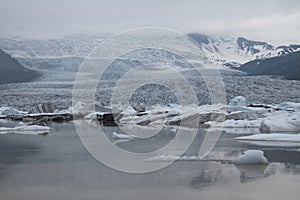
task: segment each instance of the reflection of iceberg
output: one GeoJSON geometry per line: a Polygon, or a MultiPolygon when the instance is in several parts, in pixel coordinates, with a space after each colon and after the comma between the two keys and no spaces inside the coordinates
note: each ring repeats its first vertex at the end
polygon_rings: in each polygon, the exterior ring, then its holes
{"type": "Polygon", "coordinates": [[[121,134],[114,132],[113,131],[112,136],[114,139],[123,139],[125,140],[132,139],[135,137],[133,135],[121,134]]]}
{"type": "Polygon", "coordinates": [[[153,157],[146,160],[144,161],[155,161],[159,162],[168,161],[200,161],[201,159],[200,157],[196,156],[184,156],[168,155],[161,155],[159,156],[153,157]]]}
{"type": "Polygon", "coordinates": [[[250,165],[252,166],[246,165],[236,165],[236,168],[239,170],[240,174],[240,181],[242,182],[246,182],[252,180],[254,180],[260,178],[264,178],[265,176],[265,171],[267,167],[267,165],[250,165]]]}
{"type": "Polygon", "coordinates": [[[252,145],[268,147],[300,147],[300,143],[298,142],[291,142],[275,141],[260,141],[244,140],[238,140],[239,142],[248,144],[252,145]]]}
{"type": "Polygon", "coordinates": [[[0,134],[16,133],[19,134],[29,134],[34,135],[47,134],[51,129],[50,127],[44,126],[33,125],[29,126],[18,126],[13,128],[5,127],[0,127],[0,134]]]}
{"type": "Polygon", "coordinates": [[[258,134],[254,135],[239,137],[235,138],[238,140],[255,141],[265,141],[282,142],[300,142],[300,134],[258,134]]]}

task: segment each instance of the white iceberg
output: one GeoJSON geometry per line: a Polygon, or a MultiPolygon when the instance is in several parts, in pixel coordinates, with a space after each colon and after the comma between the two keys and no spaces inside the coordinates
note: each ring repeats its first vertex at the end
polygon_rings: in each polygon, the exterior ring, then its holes
{"type": "Polygon", "coordinates": [[[0,134],[16,133],[19,134],[26,134],[37,135],[44,134],[48,133],[51,129],[50,127],[44,126],[32,125],[30,126],[19,126],[11,128],[9,127],[0,127],[0,134]]]}
{"type": "Polygon", "coordinates": [[[251,111],[235,111],[237,112],[232,112],[226,115],[226,119],[241,120],[254,120],[258,118],[258,116],[255,112],[251,111]]]}
{"type": "Polygon", "coordinates": [[[75,114],[79,113],[84,110],[84,109],[86,105],[86,104],[81,102],[77,102],[75,105],[70,107],[66,110],[61,111],[60,113],[71,113],[75,114]]]}
{"type": "Polygon", "coordinates": [[[239,165],[253,165],[268,164],[268,160],[264,157],[263,151],[259,150],[248,150],[244,152],[244,154],[238,157],[232,161],[234,164],[239,165]]]}
{"type": "Polygon", "coordinates": [[[235,97],[229,101],[229,105],[232,106],[246,106],[246,98],[242,96],[237,96],[235,97]]]}
{"type": "Polygon", "coordinates": [[[279,107],[280,108],[284,110],[287,110],[300,112],[300,103],[290,102],[284,102],[278,105],[279,107]]]}
{"type": "Polygon", "coordinates": [[[278,112],[280,113],[276,113],[262,120],[262,121],[259,128],[261,132],[265,133],[278,132],[300,132],[300,112],[291,113],[287,112],[278,112]]]}
{"type": "Polygon", "coordinates": [[[235,120],[231,119],[223,122],[211,122],[213,121],[206,122],[203,124],[215,127],[232,128],[259,128],[260,124],[262,119],[250,120],[235,120]]]}
{"type": "Polygon", "coordinates": [[[9,115],[13,115],[22,114],[26,114],[27,112],[20,111],[10,107],[0,107],[0,115],[4,115],[2,116],[9,115]]]}

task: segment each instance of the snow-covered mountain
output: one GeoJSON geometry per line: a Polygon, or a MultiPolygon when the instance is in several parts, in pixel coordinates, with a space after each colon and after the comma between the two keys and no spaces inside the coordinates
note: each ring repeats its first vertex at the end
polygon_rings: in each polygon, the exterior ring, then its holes
{"type": "Polygon", "coordinates": [[[213,63],[219,66],[230,67],[239,67],[240,65],[255,59],[267,58],[285,55],[298,51],[300,51],[300,45],[295,44],[286,46],[275,46],[271,44],[264,42],[249,40],[245,38],[241,37],[211,37],[204,35],[198,34],[189,34],[190,37],[196,41],[201,49],[209,59],[213,63]]]}
{"type": "MultiPolygon", "coordinates": [[[[83,60],[90,52],[93,49],[98,45],[100,41],[108,37],[110,35],[72,35],[57,39],[31,39],[9,38],[0,38],[0,49],[18,60],[22,64],[27,67],[33,69],[41,69],[45,70],[52,69],[60,69],[70,71],[76,71],[83,60]]],[[[286,55],[300,50],[300,45],[276,46],[266,43],[266,42],[254,41],[241,37],[213,37],[195,33],[188,35],[199,44],[200,51],[212,63],[218,66],[230,68],[233,67],[237,67],[252,60],[272,57],[286,55]]],[[[161,54],[161,56],[172,57],[169,55],[161,54]]],[[[136,55],[144,57],[144,53],[136,55]]],[[[157,52],[152,55],[157,57],[157,52]]]]}

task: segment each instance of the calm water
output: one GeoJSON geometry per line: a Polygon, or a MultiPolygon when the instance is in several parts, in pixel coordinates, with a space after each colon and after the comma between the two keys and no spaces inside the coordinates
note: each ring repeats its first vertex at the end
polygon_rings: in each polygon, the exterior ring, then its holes
{"type": "MultiPolygon", "coordinates": [[[[145,199],[239,199],[280,199],[284,198],[293,199],[299,199],[300,167],[300,153],[297,145],[283,148],[271,146],[266,147],[253,144],[240,143],[234,140],[237,134],[223,132],[215,148],[208,156],[207,160],[216,160],[221,159],[230,160],[241,154],[242,151],[249,149],[262,149],[270,162],[269,166],[258,166],[238,167],[227,162],[207,161],[179,161],[164,169],[146,174],[129,174],[116,171],[105,166],[96,160],[89,154],[81,143],[72,122],[66,124],[52,124],[53,130],[46,136],[37,136],[10,134],[6,135],[0,135],[0,194],[1,200],[16,199],[32,200],[37,199],[51,200],[56,199],[111,199],[115,200],[120,199],[136,200],[145,199]]],[[[174,133],[167,128],[162,133],[150,139],[138,140],[117,143],[118,147],[138,152],[150,151],[167,143],[174,137],[174,133]]],[[[198,151],[203,139],[205,132],[199,128],[198,134],[193,144],[185,155],[195,155],[198,151]]],[[[103,127],[109,138],[113,131],[121,132],[117,127],[103,127]]],[[[114,155],[110,156],[114,159],[114,155]]]]}

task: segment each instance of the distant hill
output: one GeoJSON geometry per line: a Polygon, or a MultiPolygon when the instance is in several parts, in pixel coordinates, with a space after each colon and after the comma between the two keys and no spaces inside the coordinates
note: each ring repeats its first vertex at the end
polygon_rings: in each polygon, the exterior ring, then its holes
{"type": "Polygon", "coordinates": [[[300,51],[299,51],[287,55],[264,59],[257,59],[244,64],[239,67],[239,69],[245,72],[247,72],[254,75],[278,75],[283,76],[288,79],[300,80],[300,51]]]}
{"type": "Polygon", "coordinates": [[[1,50],[0,51],[0,84],[14,83],[17,82],[24,82],[32,80],[40,75],[39,74],[39,73],[35,71],[27,69],[20,65],[16,60],[5,53],[1,50]]]}

